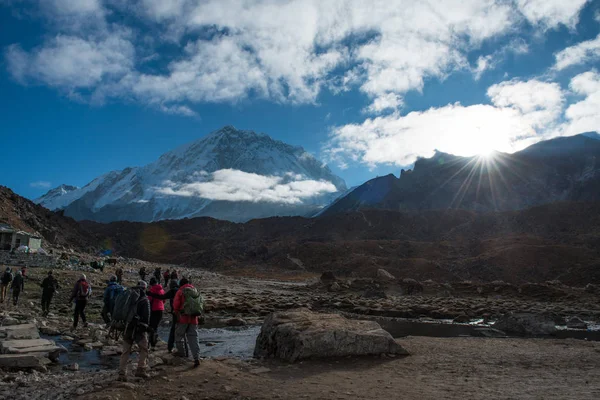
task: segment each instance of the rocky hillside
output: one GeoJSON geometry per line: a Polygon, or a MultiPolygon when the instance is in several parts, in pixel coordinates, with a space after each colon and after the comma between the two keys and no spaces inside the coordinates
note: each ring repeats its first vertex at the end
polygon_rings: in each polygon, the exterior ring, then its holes
{"type": "Polygon", "coordinates": [[[18,229],[42,235],[45,241],[42,247],[47,247],[47,243],[57,248],[71,248],[83,251],[91,252],[101,247],[94,234],[83,229],[76,221],[71,218],[65,217],[60,213],[55,213],[16,194],[4,186],[0,186],[0,220],[4,221],[18,229]]]}
{"type": "Polygon", "coordinates": [[[328,269],[344,275],[373,276],[380,267],[399,277],[410,277],[422,280],[457,281],[468,279],[485,281],[502,280],[513,283],[538,282],[557,279],[573,285],[584,285],[590,282],[600,282],[600,203],[559,203],[520,211],[481,214],[462,210],[407,212],[395,212],[383,210],[369,210],[310,219],[298,217],[261,219],[239,224],[207,218],[165,221],[148,224],[124,222],[101,224],[86,222],[85,227],[99,236],[108,238],[120,254],[149,260],[176,263],[216,270],[288,270],[322,272],[328,269]]]}
{"type": "Polygon", "coordinates": [[[438,152],[430,159],[419,159],[412,170],[402,171],[400,178],[390,175],[376,178],[360,186],[331,205],[323,214],[328,215],[343,212],[372,208],[394,210],[459,209],[479,211],[494,211],[517,210],[554,202],[571,201],[600,201],[600,136],[596,132],[569,137],[562,137],[540,142],[514,154],[495,153],[487,157],[461,157],[438,152]]]}
{"type": "Polygon", "coordinates": [[[71,190],[54,189],[35,201],[52,210],[63,209],[66,215],[79,220],[91,220],[105,222],[120,220],[137,221],[151,221],[209,216],[225,220],[238,221],[280,215],[309,215],[317,212],[347,189],[344,181],[335,175],[321,162],[300,147],[294,147],[264,135],[227,126],[196,141],[164,154],[156,161],[145,166],[109,172],[79,189],[71,190]]]}

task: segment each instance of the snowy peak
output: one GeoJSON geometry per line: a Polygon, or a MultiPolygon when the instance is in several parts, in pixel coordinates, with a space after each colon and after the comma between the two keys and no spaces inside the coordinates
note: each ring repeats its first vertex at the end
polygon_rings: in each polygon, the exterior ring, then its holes
{"type": "Polygon", "coordinates": [[[43,206],[51,210],[56,210],[64,207],[70,201],[67,195],[80,189],[75,186],[63,184],[50,190],[42,196],[34,200],[34,202],[43,206]],[[66,201],[66,204],[62,204],[66,201]]]}
{"type": "Polygon", "coordinates": [[[159,159],[145,166],[110,172],[94,180],[84,187],[60,196],[39,199],[41,204],[53,209],[65,209],[65,215],[78,219],[87,219],[105,222],[118,220],[147,221],[203,216],[239,221],[272,216],[313,214],[346,190],[345,182],[320,161],[300,147],[290,145],[272,138],[268,135],[226,126],[199,139],[163,154],[159,159]]]}

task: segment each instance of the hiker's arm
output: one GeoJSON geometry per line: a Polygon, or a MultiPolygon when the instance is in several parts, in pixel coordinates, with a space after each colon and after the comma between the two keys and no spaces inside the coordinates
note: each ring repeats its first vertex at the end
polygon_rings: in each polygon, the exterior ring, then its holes
{"type": "Polygon", "coordinates": [[[176,314],[180,312],[183,308],[183,301],[182,296],[183,298],[183,293],[180,291],[178,291],[175,296],[173,302],[173,309],[176,314]]]}

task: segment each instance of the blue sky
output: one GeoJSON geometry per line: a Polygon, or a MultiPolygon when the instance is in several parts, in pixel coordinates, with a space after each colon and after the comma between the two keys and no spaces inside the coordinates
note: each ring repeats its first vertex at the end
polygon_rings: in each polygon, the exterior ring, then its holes
{"type": "Polygon", "coordinates": [[[31,199],[62,183],[82,186],[107,171],[150,163],[165,152],[226,125],[263,132],[291,144],[300,145],[323,160],[352,187],[376,175],[395,173],[421,156],[431,156],[436,149],[466,156],[493,150],[512,152],[545,138],[600,129],[600,1],[571,0],[459,1],[389,1],[373,2],[337,0],[260,1],[126,0],[0,0],[0,108],[2,112],[2,177],[0,183],[31,199]]]}

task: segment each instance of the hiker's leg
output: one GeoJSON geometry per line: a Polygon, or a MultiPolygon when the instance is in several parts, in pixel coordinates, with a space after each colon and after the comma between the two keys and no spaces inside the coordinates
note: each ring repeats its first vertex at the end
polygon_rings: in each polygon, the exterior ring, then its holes
{"type": "Polygon", "coordinates": [[[168,351],[171,352],[174,347],[175,341],[175,331],[177,324],[177,320],[176,316],[172,313],[172,320],[168,341],[168,351]]]}
{"type": "Polygon", "coordinates": [[[162,318],[162,311],[152,311],[151,314],[150,318],[149,325],[151,329],[149,341],[151,346],[154,347],[156,346],[158,336],[157,329],[158,331],[158,326],[162,318]]]}
{"type": "Polygon", "coordinates": [[[76,328],[78,324],[79,318],[79,302],[77,301],[75,302],[74,315],[73,319],[74,317],[73,327],[76,328]]]}
{"type": "Polygon", "coordinates": [[[126,375],[127,373],[127,365],[131,351],[132,343],[129,342],[125,340],[123,340],[122,351],[121,358],[120,356],[119,371],[119,375],[126,375]]]}
{"type": "Polygon", "coordinates": [[[46,294],[42,294],[41,302],[42,314],[45,314],[47,311],[47,306],[48,302],[47,300],[47,296],[46,294]]]}
{"type": "Polygon", "coordinates": [[[139,350],[138,361],[138,371],[145,371],[148,367],[148,335],[144,332],[142,339],[137,342],[139,350]]]}
{"type": "Polygon", "coordinates": [[[85,312],[85,309],[87,304],[87,300],[80,300],[81,304],[80,313],[82,321],[85,324],[87,324],[85,312]]]}
{"type": "Polygon", "coordinates": [[[187,324],[184,324],[178,323],[175,329],[175,342],[177,350],[178,355],[181,356],[185,356],[186,350],[184,346],[184,342],[183,342],[185,335],[187,327],[187,324]]]}
{"type": "Polygon", "coordinates": [[[18,302],[18,299],[20,294],[20,290],[13,289],[13,305],[16,306],[18,302]]]}
{"type": "Polygon", "coordinates": [[[4,302],[6,296],[7,286],[7,285],[2,284],[1,287],[1,301],[4,302]]]}
{"type": "Polygon", "coordinates": [[[198,338],[197,325],[189,324],[186,334],[187,340],[190,350],[192,356],[194,360],[199,360],[200,354],[200,348],[198,338]]]}

